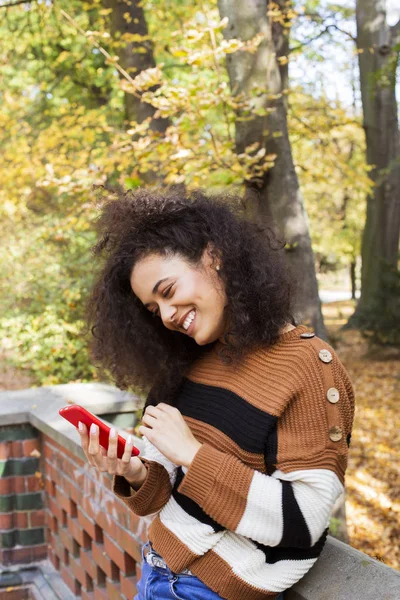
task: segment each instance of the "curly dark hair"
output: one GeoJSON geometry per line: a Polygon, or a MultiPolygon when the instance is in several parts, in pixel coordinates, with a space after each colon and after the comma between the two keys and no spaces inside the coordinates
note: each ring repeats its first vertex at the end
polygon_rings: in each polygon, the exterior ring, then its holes
{"type": "Polygon", "coordinates": [[[293,288],[292,279],[285,266],[283,247],[270,227],[246,219],[242,213],[241,197],[225,193],[211,196],[200,190],[190,192],[142,190],[123,192],[113,192],[103,189],[103,205],[97,224],[99,239],[93,250],[95,256],[102,256],[101,266],[86,306],[86,320],[93,334],[90,343],[92,357],[100,368],[102,375],[109,373],[118,387],[148,393],[146,405],[163,401],[171,404],[187,370],[193,361],[212,348],[214,344],[199,345],[189,336],[169,330],[144,307],[131,288],[130,276],[136,262],[154,252],[164,256],[179,255],[194,266],[199,266],[204,249],[212,247],[212,253],[220,259],[222,269],[217,272],[224,284],[228,301],[229,329],[219,356],[226,362],[237,360],[246,352],[260,346],[268,347],[276,342],[280,329],[293,320],[292,311],[293,288]]]}

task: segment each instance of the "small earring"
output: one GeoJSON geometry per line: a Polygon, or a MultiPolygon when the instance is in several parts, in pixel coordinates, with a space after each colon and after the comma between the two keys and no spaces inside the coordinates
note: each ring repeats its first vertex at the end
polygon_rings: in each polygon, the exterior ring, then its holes
{"type": "Polygon", "coordinates": [[[221,270],[220,269],[220,265],[217,265],[216,268],[217,271],[221,270]]]}

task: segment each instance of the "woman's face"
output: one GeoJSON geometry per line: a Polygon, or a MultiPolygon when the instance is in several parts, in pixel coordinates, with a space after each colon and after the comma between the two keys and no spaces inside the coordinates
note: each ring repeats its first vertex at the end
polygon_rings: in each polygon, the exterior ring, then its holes
{"type": "Polygon", "coordinates": [[[164,257],[158,254],[152,254],[138,261],[132,271],[130,281],[132,290],[149,311],[157,314],[168,329],[193,337],[197,344],[204,345],[215,341],[224,333],[226,326],[226,311],[227,299],[224,286],[217,273],[215,268],[218,263],[214,260],[214,266],[209,253],[205,250],[202,257],[201,265],[197,267],[191,265],[179,255],[164,257]]]}

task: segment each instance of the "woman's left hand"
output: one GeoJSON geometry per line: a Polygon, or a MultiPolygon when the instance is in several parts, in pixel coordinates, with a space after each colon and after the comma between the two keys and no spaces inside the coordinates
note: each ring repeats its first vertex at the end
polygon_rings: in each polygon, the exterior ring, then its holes
{"type": "Polygon", "coordinates": [[[145,411],[142,421],[143,425],[138,428],[138,432],[145,437],[167,458],[176,465],[181,466],[189,467],[193,460],[195,455],[202,445],[193,435],[178,409],[165,403],[161,403],[156,406],[148,406],[145,411]]]}

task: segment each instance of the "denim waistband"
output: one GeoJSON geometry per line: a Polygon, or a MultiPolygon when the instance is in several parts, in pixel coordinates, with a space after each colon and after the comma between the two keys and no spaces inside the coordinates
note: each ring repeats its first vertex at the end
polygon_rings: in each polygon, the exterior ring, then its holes
{"type": "MultiPolygon", "coordinates": [[[[165,561],[159,554],[155,552],[152,546],[150,541],[144,545],[142,554],[145,561],[151,566],[157,568],[163,569],[167,571],[171,571],[170,570],[165,561]],[[145,550],[148,546],[149,550],[147,554],[145,554],[145,550]]],[[[184,575],[195,576],[189,569],[185,569],[175,574],[180,575],[184,575]]]]}

